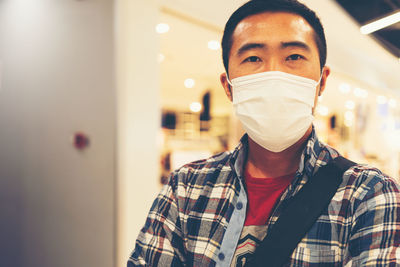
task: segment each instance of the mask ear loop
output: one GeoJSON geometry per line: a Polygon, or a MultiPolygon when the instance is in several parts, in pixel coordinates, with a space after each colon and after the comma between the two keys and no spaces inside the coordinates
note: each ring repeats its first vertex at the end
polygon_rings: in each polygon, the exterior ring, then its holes
{"type": "Polygon", "coordinates": [[[230,80],[227,73],[226,72],[227,82],[229,86],[230,93],[233,100],[233,84],[230,80]]]}
{"type": "Polygon", "coordinates": [[[325,68],[324,66],[321,71],[321,74],[319,79],[317,85],[320,84],[321,81],[323,76],[323,72],[325,68]]]}
{"type": "Polygon", "coordinates": [[[231,87],[232,89],[233,85],[228,76],[228,73],[227,76],[227,81],[228,83],[231,87]]]}

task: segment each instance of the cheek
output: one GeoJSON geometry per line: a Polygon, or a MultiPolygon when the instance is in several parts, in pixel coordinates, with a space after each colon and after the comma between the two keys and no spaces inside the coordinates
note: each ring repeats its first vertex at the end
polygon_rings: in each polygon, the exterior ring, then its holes
{"type": "Polygon", "coordinates": [[[236,77],[237,77],[237,73],[239,68],[237,67],[238,65],[237,59],[233,58],[230,58],[228,66],[229,66],[229,71],[228,76],[229,74],[229,79],[231,80],[236,77]]]}

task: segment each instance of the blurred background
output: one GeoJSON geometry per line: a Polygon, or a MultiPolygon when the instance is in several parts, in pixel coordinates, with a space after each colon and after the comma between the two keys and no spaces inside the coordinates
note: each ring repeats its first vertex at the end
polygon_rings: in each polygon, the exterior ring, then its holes
{"type": "MultiPolygon", "coordinates": [[[[152,201],[172,170],[187,162],[206,157],[218,152],[233,149],[243,133],[219,82],[219,76],[223,71],[220,42],[224,25],[231,13],[245,1],[239,0],[145,0],[0,0],[0,267],[37,266],[125,266],[137,235],[144,222],[152,201]]],[[[320,139],[354,161],[371,164],[397,179],[400,175],[400,0],[303,0],[307,5],[318,13],[325,27],[328,45],[328,64],[333,70],[316,112],[315,127],[320,139]],[[377,28],[361,27],[383,18],[390,22],[377,28]]]]}

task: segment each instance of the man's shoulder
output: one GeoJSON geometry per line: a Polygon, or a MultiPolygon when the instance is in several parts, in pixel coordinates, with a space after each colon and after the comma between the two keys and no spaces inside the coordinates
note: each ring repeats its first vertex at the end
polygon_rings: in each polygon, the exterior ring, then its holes
{"type": "Polygon", "coordinates": [[[214,180],[219,177],[227,174],[231,172],[230,162],[232,155],[231,151],[227,151],[212,156],[208,158],[199,160],[192,162],[186,164],[175,170],[172,175],[175,180],[176,184],[203,184],[207,180],[211,178],[215,178],[214,180]]]}
{"type": "Polygon", "coordinates": [[[181,171],[187,169],[198,169],[209,168],[218,166],[222,164],[224,165],[228,163],[228,161],[231,157],[232,153],[230,151],[226,151],[214,155],[210,157],[203,159],[191,162],[184,165],[178,169],[177,170],[177,171],[181,171]]]}
{"type": "MultiPolygon", "coordinates": [[[[372,191],[380,189],[387,189],[391,191],[400,191],[400,186],[399,181],[392,177],[384,173],[379,169],[375,167],[368,164],[359,163],[355,162],[355,165],[351,167],[344,173],[342,185],[339,188],[339,190],[346,190],[359,191],[362,196],[361,191],[365,194],[372,191]]],[[[333,159],[341,155],[336,149],[334,149],[328,145],[324,144],[320,146],[322,146],[325,152],[325,158],[329,158],[333,159]]]]}
{"type": "Polygon", "coordinates": [[[360,200],[363,199],[376,196],[382,194],[392,194],[399,195],[400,190],[400,186],[397,180],[387,175],[377,168],[366,164],[357,164],[345,171],[343,178],[343,182],[341,188],[342,190],[353,193],[353,197],[360,200]]]}

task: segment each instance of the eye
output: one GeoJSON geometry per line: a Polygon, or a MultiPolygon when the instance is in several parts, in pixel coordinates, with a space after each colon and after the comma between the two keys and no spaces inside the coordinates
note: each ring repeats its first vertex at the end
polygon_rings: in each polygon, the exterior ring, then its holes
{"type": "Polygon", "coordinates": [[[305,59],[302,55],[296,54],[294,54],[289,56],[288,55],[287,60],[292,61],[296,61],[301,59],[305,59]]]}
{"type": "Polygon", "coordinates": [[[242,62],[260,62],[261,60],[259,57],[255,56],[251,56],[247,58],[242,62]]]}

